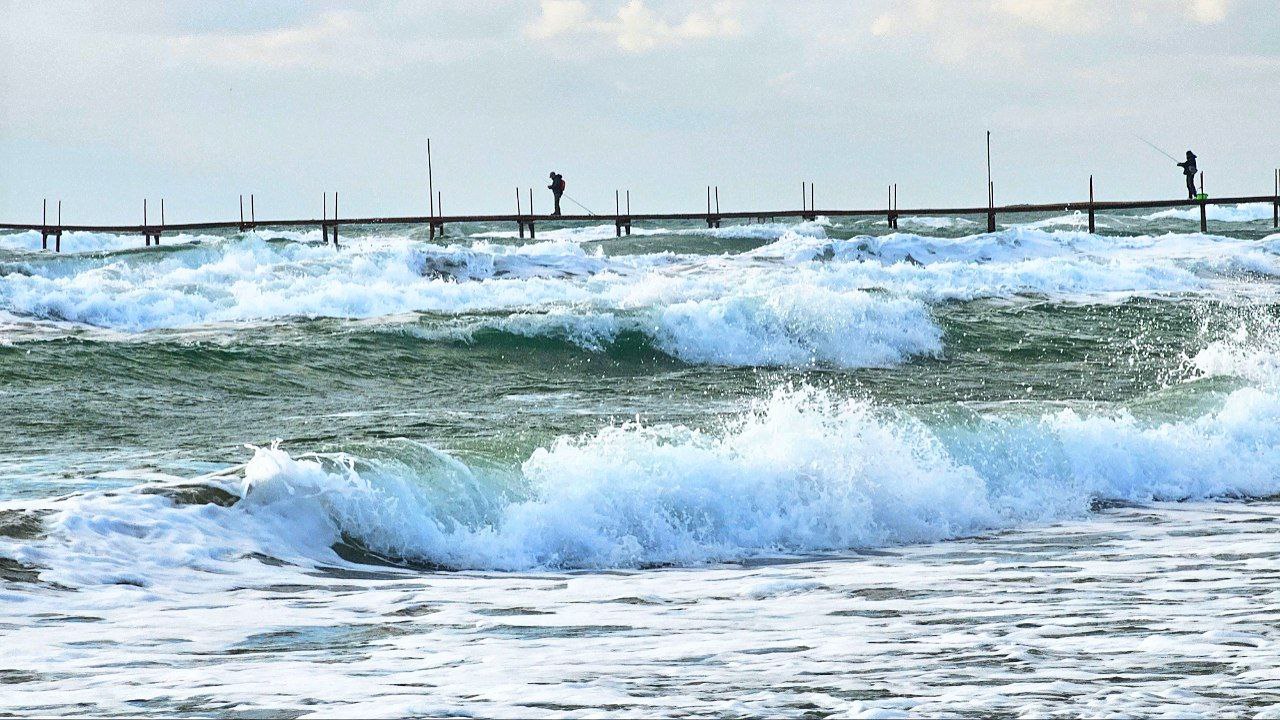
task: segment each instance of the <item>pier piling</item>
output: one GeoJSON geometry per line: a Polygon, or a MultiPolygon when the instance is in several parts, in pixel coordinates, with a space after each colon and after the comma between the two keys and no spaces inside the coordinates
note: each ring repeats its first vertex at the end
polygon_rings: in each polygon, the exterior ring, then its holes
{"type": "Polygon", "coordinates": [[[338,192],[334,190],[334,214],[332,226],[332,243],[335,249],[339,248],[338,199],[338,192]]]}
{"type": "Polygon", "coordinates": [[[1093,175],[1089,176],[1089,194],[1088,217],[1088,231],[1091,235],[1095,233],[1095,225],[1094,186],[1093,175]]]}
{"type": "Polygon", "coordinates": [[[518,227],[518,237],[523,240],[525,236],[525,224],[522,218],[521,198],[518,186],[515,188],[516,208],[516,215],[518,227]]]}
{"type": "Polygon", "coordinates": [[[1200,190],[1201,198],[1198,202],[1200,207],[1200,229],[1202,233],[1207,233],[1207,208],[1206,199],[1204,196],[1204,176],[1202,171],[1199,175],[1200,185],[1200,190]]]}
{"type": "Polygon", "coordinates": [[[996,216],[994,202],[994,187],[992,182],[988,180],[988,198],[987,221],[987,233],[995,232],[996,228],[996,216]]]}
{"type": "Polygon", "coordinates": [[[1280,169],[1275,169],[1275,187],[1273,205],[1273,228],[1280,228],[1280,169]]]}

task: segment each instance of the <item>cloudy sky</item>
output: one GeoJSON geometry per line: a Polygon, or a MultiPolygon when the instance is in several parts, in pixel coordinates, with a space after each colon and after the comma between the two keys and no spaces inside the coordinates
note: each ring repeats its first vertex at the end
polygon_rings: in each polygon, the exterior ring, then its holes
{"type": "Polygon", "coordinates": [[[38,219],[41,197],[64,199],[64,222],[138,221],[143,197],[166,198],[170,222],[234,217],[238,193],[256,192],[260,217],[319,215],[322,191],[340,190],[344,214],[422,214],[426,208],[426,139],[432,138],[436,182],[447,212],[508,212],[516,186],[542,188],[551,168],[566,174],[570,195],[598,211],[611,207],[614,188],[631,188],[634,211],[697,210],[707,183],[719,184],[724,210],[798,206],[799,182],[815,180],[821,207],[883,205],[885,183],[899,182],[901,205],[984,203],[984,133],[991,129],[998,202],[1050,201],[1081,197],[1093,172],[1101,198],[1176,196],[1183,190],[1178,168],[1133,137],[1141,134],[1177,156],[1192,148],[1199,154],[1211,195],[1269,192],[1272,168],[1280,166],[1280,17],[1275,0],[963,0],[843,1],[494,0],[471,2],[73,2],[0,0],[0,220],[38,219]]]}

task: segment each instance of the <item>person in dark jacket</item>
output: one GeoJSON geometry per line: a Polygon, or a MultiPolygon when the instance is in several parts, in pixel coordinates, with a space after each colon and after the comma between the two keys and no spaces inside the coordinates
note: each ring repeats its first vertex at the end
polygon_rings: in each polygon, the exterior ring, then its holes
{"type": "Polygon", "coordinates": [[[557,216],[561,215],[560,201],[566,187],[566,183],[562,175],[554,171],[550,173],[551,184],[547,187],[553,192],[554,200],[554,211],[553,215],[557,216]]]}
{"type": "Polygon", "coordinates": [[[1188,150],[1186,154],[1186,161],[1181,163],[1177,163],[1178,166],[1183,168],[1190,200],[1194,200],[1197,193],[1195,185],[1195,177],[1197,173],[1196,155],[1192,151],[1188,150]]]}

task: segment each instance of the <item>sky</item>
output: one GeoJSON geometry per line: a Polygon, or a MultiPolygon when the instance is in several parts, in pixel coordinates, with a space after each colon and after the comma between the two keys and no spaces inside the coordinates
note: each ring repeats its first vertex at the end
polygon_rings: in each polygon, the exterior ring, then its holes
{"type": "Polygon", "coordinates": [[[706,184],[719,185],[722,210],[798,209],[801,181],[814,181],[818,208],[884,207],[887,183],[898,182],[900,206],[985,204],[985,133],[990,130],[997,203],[1080,200],[1093,173],[1099,199],[1178,197],[1185,190],[1179,168],[1138,139],[1141,135],[1177,157],[1194,148],[1210,195],[1269,194],[1280,159],[1280,17],[1275,0],[959,0],[846,1],[490,0],[483,2],[190,1],[101,3],[0,0],[0,222],[39,220],[41,198],[62,199],[64,223],[141,222],[143,198],[165,199],[168,222],[234,219],[240,193],[254,193],[259,218],[318,217],[324,191],[339,191],[344,217],[427,213],[427,139],[431,139],[434,179],[447,214],[513,212],[515,188],[535,187],[535,210],[548,210],[547,172],[563,172],[570,197],[597,212],[612,212],[614,189],[631,190],[633,212],[696,211],[704,206],[706,184]]]}

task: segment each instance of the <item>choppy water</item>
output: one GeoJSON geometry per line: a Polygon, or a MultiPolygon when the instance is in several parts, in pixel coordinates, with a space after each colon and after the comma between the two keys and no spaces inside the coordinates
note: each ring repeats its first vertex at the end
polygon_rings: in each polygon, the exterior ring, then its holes
{"type": "Polygon", "coordinates": [[[1280,718],[1280,239],[1265,205],[1215,209],[1206,235],[1181,211],[1101,215],[1096,236],[1076,217],[1029,216],[987,235],[973,218],[904,219],[897,233],[875,220],[729,226],[648,225],[617,241],[610,226],[542,229],[535,243],[501,226],[459,225],[435,243],[409,228],[351,229],[337,253],[314,231],[176,237],[145,250],[139,237],[68,233],[62,256],[39,252],[39,233],[0,235],[0,555],[0,713],[253,716],[358,715],[755,715],[790,716],[1204,714],[1280,718]]]}

